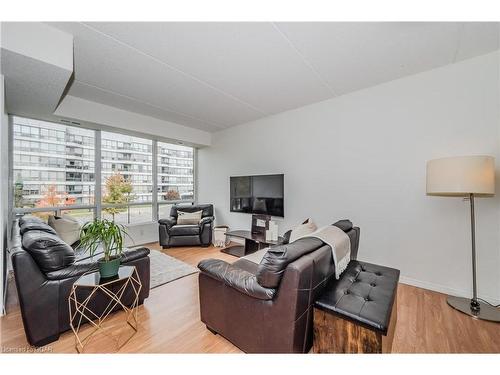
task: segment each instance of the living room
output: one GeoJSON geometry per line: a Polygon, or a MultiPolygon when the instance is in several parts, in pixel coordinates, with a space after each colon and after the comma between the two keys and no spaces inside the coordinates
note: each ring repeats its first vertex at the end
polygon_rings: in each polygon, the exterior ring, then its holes
{"type": "MultiPolygon", "coordinates": [[[[106,14],[94,21],[66,21],[75,17],[41,15],[20,22],[13,11],[13,19],[1,19],[1,206],[1,353],[133,354],[137,353],[378,354],[493,354],[486,359],[497,366],[500,350],[500,172],[500,23],[493,17],[410,19],[396,13],[393,18],[325,19],[319,15],[244,19],[229,13],[225,19],[207,13],[206,19],[187,18],[145,22],[131,14],[116,18],[106,14]]],[[[473,367],[478,356],[468,358],[463,370],[473,367]]]]}

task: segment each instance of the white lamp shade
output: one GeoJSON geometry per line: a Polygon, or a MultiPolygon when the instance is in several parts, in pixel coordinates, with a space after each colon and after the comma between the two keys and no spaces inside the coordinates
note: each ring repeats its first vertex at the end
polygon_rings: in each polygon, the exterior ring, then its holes
{"type": "Polygon", "coordinates": [[[495,172],[494,157],[490,156],[462,156],[458,157],[449,157],[427,161],[427,195],[457,196],[463,196],[471,194],[487,196],[494,195],[495,189],[495,172]]]}

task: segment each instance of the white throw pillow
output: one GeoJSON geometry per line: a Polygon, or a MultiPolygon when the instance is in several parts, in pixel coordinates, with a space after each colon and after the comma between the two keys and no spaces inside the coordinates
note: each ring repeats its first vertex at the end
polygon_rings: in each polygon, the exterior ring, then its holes
{"type": "Polygon", "coordinates": [[[178,209],[177,214],[178,212],[177,224],[182,225],[191,225],[198,224],[202,217],[202,210],[193,212],[189,212],[179,211],[178,209]]]}
{"type": "Polygon", "coordinates": [[[292,230],[290,236],[289,243],[291,243],[300,238],[310,234],[311,233],[317,230],[316,224],[309,217],[306,221],[292,230]]]}
{"type": "Polygon", "coordinates": [[[80,235],[81,225],[78,220],[69,215],[63,215],[60,217],[56,217],[51,215],[48,219],[48,223],[57,233],[60,238],[69,245],[73,244],[80,239],[80,235]]]}

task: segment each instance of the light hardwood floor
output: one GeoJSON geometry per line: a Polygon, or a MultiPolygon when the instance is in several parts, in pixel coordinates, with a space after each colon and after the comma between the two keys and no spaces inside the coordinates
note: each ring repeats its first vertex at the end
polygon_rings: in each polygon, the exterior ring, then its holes
{"type": "MultiPolygon", "coordinates": [[[[400,284],[398,292],[398,318],[393,346],[393,353],[500,353],[500,325],[488,322],[475,320],[450,308],[446,303],[446,295],[403,284],[400,284]]],[[[198,279],[196,274],[188,276],[151,290],[150,296],[143,306],[139,307],[139,332],[119,351],[125,353],[240,353],[240,350],[219,335],[214,335],[207,330],[199,318],[198,279]]],[[[0,319],[0,346],[3,351],[11,351],[16,348],[28,348],[24,333],[20,313],[17,307],[10,307],[11,311],[0,319]]],[[[237,259],[221,252],[217,248],[184,247],[165,250],[165,253],[193,265],[197,265],[200,260],[213,257],[231,262],[237,259]]],[[[63,353],[74,353],[74,337],[72,331],[62,334],[60,339],[44,348],[48,352],[63,353]]],[[[97,336],[88,348],[90,352],[110,352],[114,347],[112,342],[104,336],[97,336]]],[[[124,314],[116,313],[109,321],[108,325],[111,329],[122,321],[124,314]]],[[[156,242],[148,247],[161,250],[156,242]]],[[[126,337],[127,332],[122,332],[122,336],[126,337]]]]}

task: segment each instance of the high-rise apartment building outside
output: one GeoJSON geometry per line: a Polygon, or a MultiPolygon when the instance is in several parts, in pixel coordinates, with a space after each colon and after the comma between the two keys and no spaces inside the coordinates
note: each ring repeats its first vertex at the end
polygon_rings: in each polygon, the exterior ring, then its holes
{"type": "MultiPolygon", "coordinates": [[[[15,207],[43,207],[67,205],[94,205],[95,179],[95,131],[78,127],[12,116],[13,126],[13,170],[15,207]]],[[[131,187],[127,202],[135,203],[144,202],[146,206],[152,202],[153,178],[157,178],[158,201],[189,200],[194,198],[194,150],[190,147],[157,141],[157,171],[153,172],[153,140],[111,132],[101,131],[101,182],[103,203],[111,203],[105,200],[107,185],[110,177],[119,174],[131,187]]]]}

